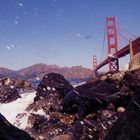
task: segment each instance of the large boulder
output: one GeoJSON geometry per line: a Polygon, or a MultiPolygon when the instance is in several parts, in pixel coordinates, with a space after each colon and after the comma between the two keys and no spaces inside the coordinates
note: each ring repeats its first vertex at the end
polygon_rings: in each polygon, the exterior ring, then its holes
{"type": "Polygon", "coordinates": [[[57,94],[61,97],[59,98],[62,98],[73,88],[69,83],[62,75],[55,73],[51,73],[46,75],[43,77],[43,79],[39,85],[37,89],[37,93],[35,99],[35,101],[43,97],[43,98],[47,98],[51,93],[55,95],[56,94],[57,94]]]}
{"type": "Polygon", "coordinates": [[[0,115],[0,139],[3,140],[34,140],[34,139],[30,137],[30,135],[25,132],[24,131],[17,128],[9,123],[1,113],[0,115]]]}
{"type": "Polygon", "coordinates": [[[69,83],[62,75],[54,73],[50,73],[50,74],[45,75],[43,79],[39,85],[38,86],[36,96],[34,99],[34,103],[30,105],[29,106],[27,109],[28,111],[33,109],[34,110],[36,111],[42,108],[46,113],[46,114],[53,111],[60,111],[62,107],[61,106],[62,100],[67,93],[74,88],[69,84],[69,83]]]}
{"type": "Polygon", "coordinates": [[[81,118],[83,118],[90,113],[95,112],[100,109],[106,107],[105,101],[104,103],[104,98],[107,96],[111,95],[119,91],[118,87],[114,84],[106,82],[107,81],[97,80],[93,80],[95,81],[90,81],[82,85],[77,87],[73,90],[68,93],[63,100],[63,111],[67,113],[73,114],[74,113],[78,113],[78,116],[81,118]]]}

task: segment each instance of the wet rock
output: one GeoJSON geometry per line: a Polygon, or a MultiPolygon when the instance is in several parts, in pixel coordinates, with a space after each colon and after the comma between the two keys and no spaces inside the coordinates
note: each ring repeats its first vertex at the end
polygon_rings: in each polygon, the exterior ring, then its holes
{"type": "Polygon", "coordinates": [[[57,112],[61,110],[62,106],[61,107],[63,97],[73,88],[69,83],[67,80],[65,80],[63,76],[59,74],[54,73],[50,73],[50,74],[45,75],[43,79],[39,85],[37,89],[36,97],[34,99],[34,103],[30,105],[27,109],[28,110],[34,109],[36,111],[40,109],[41,108],[43,108],[46,113],[57,111],[57,112]]]}
{"type": "Polygon", "coordinates": [[[37,140],[40,140],[40,136],[43,139],[47,140],[51,140],[53,138],[58,135],[66,134],[70,134],[71,131],[70,130],[72,126],[71,125],[67,125],[63,123],[58,119],[60,118],[54,117],[49,118],[51,119],[46,119],[46,118],[39,115],[34,115],[29,118],[30,123],[31,122],[33,122],[33,127],[32,127],[28,129],[25,130],[30,133],[32,137],[33,137],[37,140]]]}
{"type": "Polygon", "coordinates": [[[29,133],[29,134],[37,140],[42,140],[40,139],[46,140],[50,140],[58,135],[66,134],[71,135],[72,126],[74,123],[75,116],[73,115],[65,114],[58,112],[52,112],[48,115],[42,113],[42,114],[38,111],[39,112],[30,113],[26,113],[18,114],[16,118],[16,120],[14,124],[15,125],[29,133]],[[39,113],[41,114],[38,114],[39,113]]]}
{"type": "Polygon", "coordinates": [[[45,75],[43,78],[43,79],[39,85],[37,89],[37,93],[35,99],[35,101],[39,99],[41,98],[39,97],[47,98],[50,93],[57,94],[61,97],[59,98],[62,98],[73,88],[69,83],[62,75],[54,73],[52,73],[45,75]]]}
{"type": "Polygon", "coordinates": [[[115,111],[115,107],[114,107],[113,103],[110,102],[107,107],[108,110],[115,111]]]}
{"type": "Polygon", "coordinates": [[[30,124],[30,128],[35,130],[36,131],[40,131],[40,128],[44,123],[45,122],[48,120],[45,116],[37,114],[32,114],[34,113],[30,114],[30,116],[28,118],[28,124],[30,124]]]}
{"type": "Polygon", "coordinates": [[[101,112],[100,116],[101,117],[97,118],[103,120],[109,118],[115,114],[116,114],[116,112],[108,110],[104,110],[102,111],[101,112]]]}
{"type": "Polygon", "coordinates": [[[25,80],[15,80],[15,85],[14,83],[15,89],[16,87],[19,91],[26,92],[33,90],[33,88],[30,82],[25,80]]]}
{"type": "Polygon", "coordinates": [[[1,113],[0,116],[0,139],[3,140],[35,140],[29,136],[30,135],[25,132],[19,129],[12,125],[6,120],[4,116],[3,117],[1,113]]]}
{"type": "Polygon", "coordinates": [[[53,111],[54,111],[54,107],[56,112],[56,110],[60,110],[61,105],[61,101],[58,97],[58,99],[53,97],[51,97],[47,99],[42,98],[44,99],[40,99],[36,101],[29,105],[26,109],[26,111],[30,111],[33,110],[37,112],[38,110],[43,109],[43,111],[47,114],[48,114],[53,111]]]}
{"type": "MultiPolygon", "coordinates": [[[[113,74],[107,75],[106,80],[96,80],[98,79],[91,80],[84,84],[77,87],[73,88],[68,84],[65,85],[64,79],[60,76],[56,74],[51,74],[46,75],[40,84],[37,90],[37,94],[34,100],[34,103],[28,106],[27,111],[31,114],[26,114],[24,118],[28,117],[27,121],[29,126],[24,129],[37,140],[65,139],[80,140],[104,140],[107,135],[107,138],[115,140],[116,135],[118,135],[117,139],[125,139],[125,135],[129,139],[139,139],[139,132],[138,132],[140,124],[139,125],[140,120],[138,111],[140,108],[140,101],[138,94],[140,91],[135,91],[138,89],[140,82],[135,72],[127,72],[122,77],[122,75],[117,79],[118,73],[113,78],[113,74]],[[126,134],[127,130],[132,131],[130,134],[126,134]],[[44,110],[42,114],[38,113],[40,110],[44,110]],[[64,90],[65,86],[68,87],[64,90]],[[59,78],[64,80],[58,80],[59,78]],[[131,103],[132,107],[129,107],[131,103]],[[115,129],[114,126],[118,126],[115,129]],[[122,115],[123,119],[121,120],[122,115]],[[130,124],[130,128],[128,128],[130,124]],[[117,120],[118,124],[116,122],[117,120]]],[[[19,115],[19,119],[23,117],[20,117],[24,115],[19,115]]]]}
{"type": "Polygon", "coordinates": [[[105,97],[109,95],[113,95],[111,94],[118,92],[119,90],[114,83],[109,83],[105,81],[99,80],[95,80],[97,81],[89,82],[87,80],[87,83],[77,87],[74,89],[82,96],[88,96],[88,97],[90,96],[94,98],[95,97],[100,98],[98,99],[105,97]]]}
{"type": "Polygon", "coordinates": [[[17,90],[12,88],[12,90],[10,87],[6,87],[2,86],[1,88],[0,86],[0,103],[8,103],[13,101],[21,97],[18,92],[17,90]]]}
{"type": "Polygon", "coordinates": [[[69,125],[73,123],[74,123],[75,117],[75,115],[65,114],[58,112],[54,112],[50,113],[49,117],[50,115],[50,119],[54,119],[54,118],[67,125],[69,125]]]}
{"type": "Polygon", "coordinates": [[[78,112],[81,100],[80,96],[78,92],[74,90],[70,91],[64,98],[62,104],[63,108],[63,112],[70,113],[70,114],[74,114],[78,112]]]}
{"type": "Polygon", "coordinates": [[[27,113],[21,113],[17,115],[15,120],[13,124],[15,126],[21,129],[25,130],[27,128],[25,127],[30,127],[30,124],[28,124],[28,120],[29,114],[27,113]]]}
{"type": "Polygon", "coordinates": [[[92,114],[88,114],[85,118],[87,120],[97,120],[97,116],[96,113],[90,113],[92,114]]]}
{"type": "Polygon", "coordinates": [[[24,92],[27,91],[25,92],[32,90],[33,90],[33,88],[30,82],[29,82],[25,80],[19,80],[11,79],[8,77],[3,77],[5,78],[1,78],[0,81],[0,86],[8,87],[12,89],[14,89],[14,88],[18,90],[20,93],[20,91],[24,92]]]}
{"type": "Polygon", "coordinates": [[[134,93],[131,99],[131,100],[125,110],[126,111],[121,114],[123,115],[120,115],[118,120],[113,126],[110,130],[109,133],[105,139],[106,140],[123,140],[125,139],[132,140],[136,139],[134,140],[140,139],[140,105],[140,88],[139,83],[140,85],[139,76],[137,75],[139,71],[140,70],[136,71],[138,72],[134,71],[126,73],[125,77],[124,78],[125,85],[129,87],[130,90],[134,93]]]}
{"type": "Polygon", "coordinates": [[[67,134],[63,134],[65,135],[60,135],[53,138],[50,140],[72,140],[71,136],[67,134]]]}
{"type": "Polygon", "coordinates": [[[85,120],[75,122],[75,124],[73,128],[73,135],[72,139],[75,140],[79,139],[88,140],[104,140],[105,136],[107,135],[109,130],[117,120],[117,114],[111,114],[108,116],[105,115],[102,119],[102,117],[98,118],[98,120],[94,121],[96,120],[89,120],[83,119],[85,120]]]}
{"type": "Polygon", "coordinates": [[[113,94],[114,93],[118,92],[120,90],[115,86],[117,85],[110,83],[105,82],[107,81],[95,80],[94,81],[90,81],[85,84],[82,85],[77,87],[73,90],[71,91],[64,97],[62,105],[63,105],[63,111],[67,113],[73,114],[74,113],[78,113],[79,118],[83,118],[89,114],[98,110],[102,108],[105,108],[109,102],[107,102],[104,99],[105,97],[113,94]],[[105,102],[103,102],[104,100],[105,102]]]}
{"type": "Polygon", "coordinates": [[[123,107],[118,107],[117,112],[125,112],[125,108],[123,107]]]}
{"type": "Polygon", "coordinates": [[[119,107],[124,107],[125,109],[126,105],[127,107],[133,95],[133,92],[129,90],[129,93],[127,90],[127,93],[121,92],[116,93],[106,97],[102,100],[104,100],[105,103],[106,101],[106,104],[111,104],[115,107],[114,108],[116,112],[119,107]]]}
{"type": "Polygon", "coordinates": [[[115,81],[122,81],[125,74],[124,72],[119,72],[109,75],[107,75],[107,79],[109,79],[115,81]]]}
{"type": "Polygon", "coordinates": [[[119,117],[118,121],[117,121],[109,132],[109,133],[105,140],[122,140],[126,139],[133,140],[140,139],[140,109],[140,94],[139,96],[140,91],[140,87],[139,87],[134,90],[136,90],[135,93],[134,98],[132,98],[132,99],[128,107],[127,107],[125,112],[119,117]]]}

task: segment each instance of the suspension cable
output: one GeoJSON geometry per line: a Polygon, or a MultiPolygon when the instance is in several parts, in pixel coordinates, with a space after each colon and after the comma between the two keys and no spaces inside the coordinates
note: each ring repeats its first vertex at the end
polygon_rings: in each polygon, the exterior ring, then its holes
{"type": "Polygon", "coordinates": [[[137,38],[137,35],[134,34],[127,29],[124,25],[120,23],[120,21],[116,18],[117,23],[119,24],[121,28],[122,28],[128,33],[132,36],[136,38],[137,38]]]}
{"type": "Polygon", "coordinates": [[[129,42],[129,39],[128,39],[122,34],[118,31],[117,33],[125,40],[128,42],[129,42]]]}

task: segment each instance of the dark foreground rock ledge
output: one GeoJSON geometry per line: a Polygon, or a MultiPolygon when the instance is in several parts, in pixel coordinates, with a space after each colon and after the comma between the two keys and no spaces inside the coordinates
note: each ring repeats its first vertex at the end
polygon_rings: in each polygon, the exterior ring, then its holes
{"type": "Polygon", "coordinates": [[[2,114],[0,114],[0,140],[34,140],[34,139],[30,137],[30,135],[25,132],[22,130],[21,130],[10,124],[2,114]]]}
{"type": "Polygon", "coordinates": [[[124,139],[131,140],[139,140],[140,138],[140,74],[139,76],[140,71],[138,70],[134,71],[132,71],[132,72],[126,75],[125,74],[124,80],[125,78],[128,82],[127,83],[131,90],[135,92],[135,93],[129,104],[126,109],[126,110],[119,118],[110,130],[108,134],[105,139],[106,140],[126,140],[124,139]]]}

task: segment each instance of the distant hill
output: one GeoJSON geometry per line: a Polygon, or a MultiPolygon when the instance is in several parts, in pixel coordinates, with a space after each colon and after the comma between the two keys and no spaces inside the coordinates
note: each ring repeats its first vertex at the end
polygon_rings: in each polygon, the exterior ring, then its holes
{"type": "Polygon", "coordinates": [[[15,71],[11,70],[6,68],[0,67],[0,77],[3,76],[12,75],[10,74],[15,73],[15,71]]]}
{"type": "Polygon", "coordinates": [[[53,72],[58,73],[62,75],[66,78],[68,79],[85,78],[91,77],[93,72],[91,69],[82,67],[82,66],[65,67],[61,67],[57,65],[48,65],[40,63],[41,64],[37,64],[24,68],[17,71],[10,70],[5,68],[0,68],[0,75],[1,77],[6,76],[8,76],[12,78],[19,79],[34,80],[38,79],[36,80],[42,79],[42,78],[46,73],[50,73],[53,72]]]}

